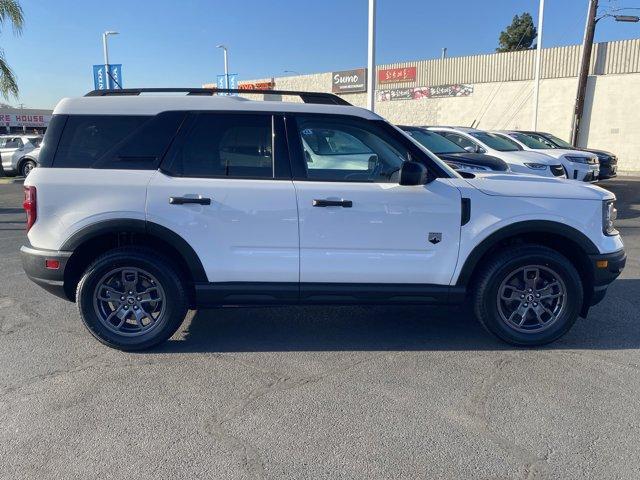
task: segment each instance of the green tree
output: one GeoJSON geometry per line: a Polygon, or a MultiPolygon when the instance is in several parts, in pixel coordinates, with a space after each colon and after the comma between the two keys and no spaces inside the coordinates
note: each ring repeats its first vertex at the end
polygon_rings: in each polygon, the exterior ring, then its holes
{"type": "Polygon", "coordinates": [[[530,49],[537,35],[537,29],[535,28],[531,14],[525,12],[521,15],[515,15],[511,23],[506,29],[502,31],[499,37],[499,47],[495,50],[498,52],[503,52],[530,49]]]}
{"type": "MultiPolygon", "coordinates": [[[[8,21],[11,23],[14,34],[20,35],[24,24],[23,10],[17,0],[0,0],[0,32],[8,21]]],[[[4,50],[0,47],[0,94],[7,99],[9,95],[18,96],[19,91],[16,79],[13,72],[7,63],[4,54],[4,50]]]]}

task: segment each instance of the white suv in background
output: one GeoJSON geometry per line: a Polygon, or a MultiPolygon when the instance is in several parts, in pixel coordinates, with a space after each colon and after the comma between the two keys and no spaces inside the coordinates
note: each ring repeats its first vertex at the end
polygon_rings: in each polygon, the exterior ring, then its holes
{"type": "Polygon", "coordinates": [[[508,164],[512,172],[536,175],[546,177],[566,178],[565,170],[557,160],[549,156],[534,152],[527,152],[498,136],[481,130],[464,127],[429,127],[429,130],[437,132],[460,146],[469,152],[484,153],[500,158],[508,164]]]}
{"type": "Polygon", "coordinates": [[[565,169],[568,178],[580,181],[589,182],[594,182],[598,180],[599,176],[599,162],[598,158],[595,154],[577,150],[554,148],[527,135],[516,131],[494,131],[493,133],[513,143],[526,151],[536,152],[545,154],[555,158],[560,161],[565,169]]]}
{"type": "Polygon", "coordinates": [[[8,135],[4,136],[0,136],[0,154],[3,172],[9,176],[13,176],[18,175],[27,176],[33,168],[37,167],[38,149],[42,140],[42,136],[32,135],[8,135]]]}
{"type": "MultiPolygon", "coordinates": [[[[615,195],[596,186],[527,175],[493,174],[461,176],[405,133],[371,111],[351,106],[333,94],[296,92],[306,103],[249,100],[241,97],[215,95],[216,89],[188,89],[181,95],[148,95],[158,89],[124,89],[92,92],[83,98],[63,99],[55,108],[40,155],[40,166],[26,178],[24,186],[28,244],[20,250],[25,271],[32,280],[54,294],[77,303],[81,319],[92,334],[105,345],[126,350],[146,349],[169,338],[182,323],[188,309],[245,305],[328,304],[459,304],[469,300],[482,324],[501,339],[517,345],[539,345],[556,340],[605,295],[607,287],[620,274],[626,259],[622,241],[615,227],[615,195]]],[[[264,94],[259,89],[240,92],[264,94]]]]}

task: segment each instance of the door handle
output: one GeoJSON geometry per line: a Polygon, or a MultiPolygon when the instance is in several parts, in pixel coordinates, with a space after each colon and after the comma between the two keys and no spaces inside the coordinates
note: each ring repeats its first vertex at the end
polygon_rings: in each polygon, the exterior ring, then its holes
{"type": "Polygon", "coordinates": [[[329,207],[334,206],[346,208],[350,208],[353,206],[353,202],[349,200],[336,200],[318,199],[314,199],[312,203],[312,207],[329,207]]]}
{"type": "Polygon", "coordinates": [[[173,205],[194,204],[207,205],[211,205],[211,198],[209,198],[198,196],[200,197],[169,197],[169,203],[173,205]]]}

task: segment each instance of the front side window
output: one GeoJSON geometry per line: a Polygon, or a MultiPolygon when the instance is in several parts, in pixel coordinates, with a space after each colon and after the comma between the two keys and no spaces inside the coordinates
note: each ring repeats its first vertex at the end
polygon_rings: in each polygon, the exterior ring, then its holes
{"type": "Polygon", "coordinates": [[[417,129],[415,130],[407,130],[406,132],[431,152],[437,155],[438,154],[465,153],[465,151],[462,147],[443,136],[437,133],[417,129]]]}
{"type": "Polygon", "coordinates": [[[507,140],[496,135],[484,132],[472,132],[471,135],[489,147],[495,150],[500,151],[516,151],[521,150],[517,144],[511,140],[507,140]]]}
{"type": "Polygon", "coordinates": [[[273,178],[272,117],[269,115],[201,113],[197,114],[191,127],[181,144],[174,153],[169,169],[174,175],[192,177],[273,178]]]}
{"type": "Polygon", "coordinates": [[[323,181],[370,182],[385,183],[398,182],[398,173],[402,164],[410,155],[406,147],[388,133],[364,121],[307,117],[297,118],[298,131],[302,146],[307,179],[323,181]]]}
{"type": "Polygon", "coordinates": [[[439,134],[443,135],[445,138],[458,145],[463,149],[469,148],[469,147],[475,151],[478,146],[476,143],[465,137],[461,135],[451,132],[439,132],[439,134]]]}
{"type": "Polygon", "coordinates": [[[540,141],[525,134],[517,133],[513,133],[512,136],[523,144],[530,148],[535,149],[551,149],[552,147],[547,144],[540,141]]]}

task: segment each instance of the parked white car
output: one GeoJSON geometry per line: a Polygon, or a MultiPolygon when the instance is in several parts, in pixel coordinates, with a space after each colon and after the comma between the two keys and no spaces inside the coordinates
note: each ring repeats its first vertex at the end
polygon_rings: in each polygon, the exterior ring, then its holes
{"type": "Polygon", "coordinates": [[[12,176],[18,175],[27,176],[37,165],[37,161],[38,149],[42,140],[42,136],[30,135],[9,135],[5,136],[0,136],[0,154],[2,166],[5,175],[12,176]]]}
{"type": "Polygon", "coordinates": [[[306,103],[246,100],[203,89],[186,90],[192,95],[145,95],[145,88],[92,92],[83,98],[63,99],[55,108],[40,155],[40,166],[26,178],[24,186],[28,244],[21,249],[24,270],[33,281],[60,297],[77,302],[81,319],[92,334],[104,344],[125,350],[146,349],[169,338],[179,327],[189,309],[244,305],[323,304],[454,304],[470,301],[481,324],[504,341],[519,345],[539,345],[556,340],[603,298],[609,284],[618,276],[627,261],[622,240],[615,227],[614,194],[592,185],[527,175],[481,173],[463,178],[414,139],[369,110],[354,107],[332,94],[297,92],[306,103]]]}
{"type": "Polygon", "coordinates": [[[508,164],[512,172],[536,175],[546,177],[566,178],[565,170],[559,161],[547,155],[535,152],[525,151],[500,137],[481,130],[464,127],[429,127],[430,130],[435,131],[457,144],[469,152],[484,153],[500,158],[508,164]]]}
{"type": "Polygon", "coordinates": [[[526,151],[536,152],[545,154],[555,158],[561,162],[567,174],[567,178],[587,182],[594,182],[598,180],[600,163],[596,154],[586,152],[577,150],[554,148],[523,133],[515,131],[494,131],[493,133],[513,143],[526,151]]]}

